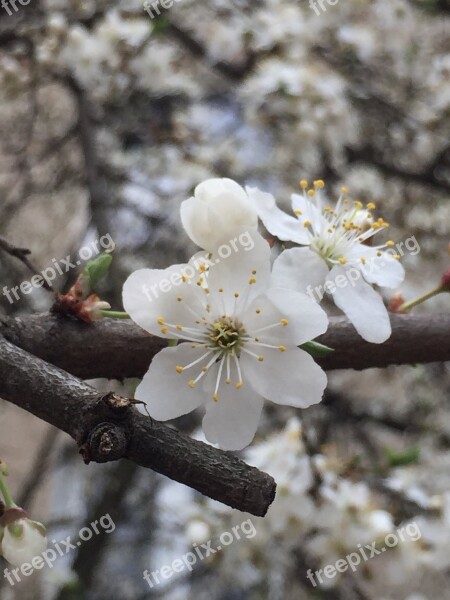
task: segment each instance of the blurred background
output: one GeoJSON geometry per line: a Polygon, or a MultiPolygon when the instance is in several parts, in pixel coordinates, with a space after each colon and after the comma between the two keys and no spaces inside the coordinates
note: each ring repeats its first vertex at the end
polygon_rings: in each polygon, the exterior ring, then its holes
{"type": "MultiPolygon", "coordinates": [[[[379,215],[391,223],[390,238],[399,241],[414,237],[421,251],[405,253],[406,279],[401,291],[407,299],[434,287],[449,263],[450,221],[450,6],[448,0],[339,0],[335,3],[282,0],[176,0],[169,9],[158,3],[146,10],[141,0],[31,0],[26,6],[7,0],[0,8],[0,235],[15,245],[29,248],[40,271],[109,233],[116,246],[111,272],[100,292],[119,311],[122,285],[129,272],[142,267],[163,267],[187,259],[195,250],[180,227],[179,206],[199,182],[211,177],[227,177],[271,192],[285,205],[301,178],[324,179],[331,198],[346,184],[353,198],[377,203],[379,215]]],[[[1,600],[145,600],[150,598],[228,600],[326,599],[335,600],[450,600],[450,369],[448,364],[331,373],[329,390],[322,405],[303,411],[267,405],[257,440],[242,456],[273,475],[280,485],[277,498],[266,518],[250,518],[257,534],[245,535],[217,553],[151,588],[143,578],[143,570],[155,571],[192,550],[192,545],[214,540],[250,517],[199,496],[189,489],[128,463],[84,466],[72,441],[32,416],[0,400],[0,456],[9,464],[11,488],[33,517],[48,524],[50,540],[78,539],[78,531],[107,513],[116,525],[113,533],[102,531],[48,567],[12,586],[0,576],[1,600]],[[420,528],[421,539],[405,542],[315,587],[306,577],[307,569],[317,570],[407,524],[420,528]]],[[[53,296],[41,288],[12,301],[0,293],[0,315],[17,316],[48,310],[53,296]]],[[[18,261],[0,254],[0,284],[10,289],[31,277],[18,261]]],[[[96,386],[132,394],[136,382],[95,381],[96,386]]],[[[448,295],[439,296],[418,311],[449,311],[448,295]]],[[[53,283],[61,291],[75,280],[73,270],[53,283]]],[[[178,424],[199,437],[197,417],[178,424]]]]}

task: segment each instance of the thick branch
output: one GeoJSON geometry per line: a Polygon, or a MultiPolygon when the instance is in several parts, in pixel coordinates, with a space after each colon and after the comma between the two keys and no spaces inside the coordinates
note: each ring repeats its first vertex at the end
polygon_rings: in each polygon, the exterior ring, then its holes
{"type": "Polygon", "coordinates": [[[0,337],[0,396],[62,430],[75,439],[86,462],[92,461],[105,462],[124,457],[141,466],[154,470],[189,486],[210,497],[240,510],[263,517],[274,498],[276,485],[272,477],[248,465],[235,456],[195,440],[136,411],[131,402],[111,393],[104,395],[74,376],[33,356],[0,337]]]}
{"type": "MultiPolygon", "coordinates": [[[[19,347],[83,379],[102,377],[111,378],[142,377],[147,370],[153,356],[167,345],[164,340],[147,334],[132,322],[107,319],[90,325],[56,316],[46,314],[19,318],[0,318],[0,334],[19,347]]],[[[333,353],[317,361],[327,370],[340,369],[362,369],[395,365],[450,361],[450,314],[436,315],[391,315],[393,333],[388,341],[380,345],[364,342],[346,318],[332,318],[329,331],[318,340],[335,349],[333,353]]]]}

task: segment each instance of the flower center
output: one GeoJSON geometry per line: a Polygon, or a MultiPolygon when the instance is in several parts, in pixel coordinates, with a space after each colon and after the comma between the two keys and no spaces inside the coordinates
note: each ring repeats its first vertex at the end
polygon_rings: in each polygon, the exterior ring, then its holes
{"type": "Polygon", "coordinates": [[[215,350],[219,350],[222,355],[232,352],[238,352],[242,344],[242,337],[246,335],[242,325],[234,319],[229,317],[222,317],[208,328],[208,336],[215,350]]]}
{"type": "MultiPolygon", "coordinates": [[[[379,231],[389,226],[381,217],[375,221],[371,213],[376,207],[374,203],[370,202],[365,206],[358,199],[352,203],[345,197],[348,191],[344,186],[335,209],[324,205],[321,191],[324,186],[324,182],[320,180],[314,182],[314,187],[308,190],[308,184],[307,180],[302,180],[299,185],[303,190],[304,204],[307,208],[297,209],[293,211],[309,234],[311,249],[321,256],[330,269],[337,264],[345,264],[349,261],[346,257],[354,246],[362,244],[371,238],[379,231]]],[[[390,241],[383,245],[375,247],[379,250],[383,248],[392,246],[394,242],[390,241]]],[[[361,258],[361,262],[365,264],[365,258],[361,258]]]]}

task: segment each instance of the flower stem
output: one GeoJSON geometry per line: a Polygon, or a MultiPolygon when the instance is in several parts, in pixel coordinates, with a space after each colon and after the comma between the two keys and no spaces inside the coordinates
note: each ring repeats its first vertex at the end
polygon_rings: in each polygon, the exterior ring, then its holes
{"type": "Polygon", "coordinates": [[[129,314],[125,312],[115,311],[102,310],[101,313],[103,317],[106,317],[120,319],[130,319],[130,318],[129,314]]]}
{"type": "Polygon", "coordinates": [[[12,497],[1,473],[0,474],[0,491],[3,497],[6,508],[11,508],[16,507],[16,505],[12,498],[12,497]]]}
{"type": "Polygon", "coordinates": [[[441,286],[440,286],[413,300],[406,302],[399,307],[399,312],[407,311],[418,305],[419,305],[437,295],[445,291],[441,286]]]}

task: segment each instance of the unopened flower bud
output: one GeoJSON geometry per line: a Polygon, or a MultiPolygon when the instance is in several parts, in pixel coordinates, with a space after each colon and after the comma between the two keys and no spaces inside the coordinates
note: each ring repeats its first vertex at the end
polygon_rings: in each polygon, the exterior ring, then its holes
{"type": "Polygon", "coordinates": [[[245,229],[256,230],[258,222],[256,208],[244,189],[233,180],[225,178],[208,179],[197,186],[194,192],[194,196],[183,202],[180,209],[181,219],[183,226],[191,240],[203,249],[211,251],[222,242],[226,242],[233,239],[237,232],[245,229]]]}
{"type": "Polygon", "coordinates": [[[1,521],[5,524],[4,528],[0,534],[0,554],[11,564],[16,567],[21,565],[26,562],[30,562],[32,558],[41,554],[47,549],[47,540],[45,527],[40,523],[34,521],[24,516],[26,513],[21,509],[8,509],[3,515],[1,521]]]}
{"type": "Polygon", "coordinates": [[[441,282],[441,286],[443,291],[446,291],[450,292],[450,269],[448,269],[444,274],[442,277],[441,282]]]}

